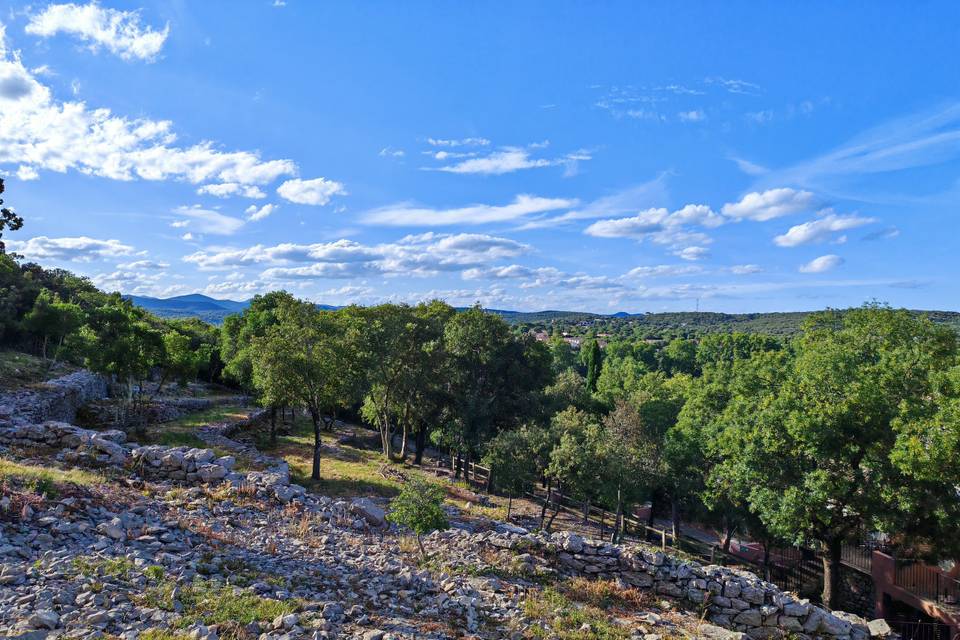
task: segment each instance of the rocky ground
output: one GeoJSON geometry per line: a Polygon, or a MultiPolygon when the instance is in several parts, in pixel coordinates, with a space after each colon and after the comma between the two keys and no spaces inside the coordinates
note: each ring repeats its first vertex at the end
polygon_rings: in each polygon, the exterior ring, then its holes
{"type": "MultiPolygon", "coordinates": [[[[116,436],[71,431],[48,441],[7,432],[7,445],[0,450],[0,636],[25,638],[232,639],[356,638],[360,639],[453,638],[664,639],[674,637],[737,637],[741,635],[707,624],[701,611],[620,581],[564,577],[550,554],[528,554],[515,528],[450,510],[455,533],[434,534],[426,540],[428,555],[422,558],[414,541],[384,520],[385,500],[323,497],[291,483],[285,462],[262,453],[235,432],[249,423],[204,425],[196,434],[218,452],[180,447],[139,447],[116,436]],[[232,469],[236,457],[245,460],[246,471],[232,469]]],[[[570,548],[567,540],[554,548],[570,548]]]]}

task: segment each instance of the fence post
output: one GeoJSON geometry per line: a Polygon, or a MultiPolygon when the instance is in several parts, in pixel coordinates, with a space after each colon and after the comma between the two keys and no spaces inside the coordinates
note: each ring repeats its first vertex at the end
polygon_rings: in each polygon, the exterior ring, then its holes
{"type": "Polygon", "coordinates": [[[661,530],[661,549],[664,550],[666,549],[666,530],[661,530]]]}

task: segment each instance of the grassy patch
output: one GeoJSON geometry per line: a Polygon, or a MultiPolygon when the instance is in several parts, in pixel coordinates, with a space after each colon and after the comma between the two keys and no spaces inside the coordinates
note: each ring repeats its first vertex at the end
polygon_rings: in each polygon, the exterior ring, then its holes
{"type": "Polygon", "coordinates": [[[189,640],[189,635],[181,633],[176,633],[167,629],[154,628],[143,631],[138,636],[138,640],[189,640]]]}
{"type": "Polygon", "coordinates": [[[73,371],[75,367],[59,362],[55,367],[51,367],[51,362],[45,362],[39,358],[32,355],[16,351],[0,350],[0,388],[15,389],[43,382],[52,377],[61,376],[73,371]]]}
{"type": "Polygon", "coordinates": [[[62,469],[46,466],[35,466],[0,458],[0,481],[14,480],[25,486],[33,489],[39,494],[52,498],[59,494],[59,490],[63,485],[68,484],[87,486],[102,484],[106,481],[104,475],[78,468],[62,469]]]}
{"type": "MultiPolygon", "coordinates": [[[[266,434],[261,434],[256,445],[263,451],[282,458],[289,464],[293,481],[319,493],[333,497],[356,496],[369,496],[392,497],[397,495],[402,485],[399,481],[384,477],[379,471],[385,460],[379,452],[363,450],[347,446],[338,446],[337,452],[332,456],[327,453],[321,459],[321,481],[311,480],[313,445],[313,427],[309,419],[300,418],[292,425],[291,434],[279,436],[276,445],[271,444],[266,434]]],[[[329,433],[322,433],[322,440],[328,444],[332,437],[329,433]]]]}
{"type": "Polygon", "coordinates": [[[560,640],[624,640],[630,637],[630,631],[624,627],[614,623],[609,615],[599,607],[577,603],[559,590],[548,587],[528,596],[524,604],[524,612],[526,617],[539,624],[534,624],[527,633],[529,638],[556,638],[560,640]]]}
{"type": "MultiPolygon", "coordinates": [[[[299,607],[298,601],[281,601],[258,596],[249,591],[212,581],[197,580],[192,583],[180,586],[177,598],[183,608],[177,627],[184,628],[198,622],[206,625],[233,623],[245,625],[255,621],[271,621],[278,616],[295,612],[299,607]]],[[[141,605],[159,608],[170,611],[174,610],[173,597],[176,584],[172,582],[167,582],[155,587],[149,588],[139,599],[141,605]]]]}
{"type": "Polygon", "coordinates": [[[107,576],[120,577],[125,576],[135,569],[134,563],[125,557],[107,558],[87,557],[81,556],[73,559],[72,564],[74,569],[78,574],[86,577],[107,576]]]}

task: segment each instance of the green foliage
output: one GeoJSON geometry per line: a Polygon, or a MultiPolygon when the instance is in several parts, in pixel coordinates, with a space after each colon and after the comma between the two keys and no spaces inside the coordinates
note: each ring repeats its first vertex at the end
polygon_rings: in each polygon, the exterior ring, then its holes
{"type": "Polygon", "coordinates": [[[417,536],[419,542],[421,536],[436,530],[443,530],[449,527],[449,521],[442,507],[445,494],[443,487],[417,476],[410,479],[402,488],[400,494],[391,501],[387,519],[391,522],[409,529],[417,536]]]}
{"type": "Polygon", "coordinates": [[[583,345],[581,352],[581,357],[582,363],[586,370],[586,383],[587,389],[591,392],[597,391],[597,383],[600,375],[602,364],[602,353],[598,341],[594,339],[589,341],[583,345]]]}
{"type": "Polygon", "coordinates": [[[518,430],[503,431],[487,444],[482,463],[491,469],[495,487],[513,497],[520,496],[533,484],[537,477],[537,466],[536,453],[532,439],[536,432],[524,427],[518,430]]]}
{"type": "Polygon", "coordinates": [[[38,336],[41,340],[41,356],[46,361],[48,354],[48,347],[51,340],[56,342],[56,351],[54,355],[54,360],[58,357],[65,338],[76,331],[83,324],[84,318],[81,308],[75,304],[65,303],[57,299],[49,289],[42,289],[34,301],[33,306],[23,319],[23,325],[26,330],[38,336]]]}
{"type": "MultiPolygon", "coordinates": [[[[5,253],[5,245],[2,240],[2,236],[4,229],[16,231],[23,227],[23,218],[10,209],[2,206],[4,201],[0,198],[0,254],[5,253]]],[[[4,180],[0,177],[0,194],[4,193],[4,180]]]]}

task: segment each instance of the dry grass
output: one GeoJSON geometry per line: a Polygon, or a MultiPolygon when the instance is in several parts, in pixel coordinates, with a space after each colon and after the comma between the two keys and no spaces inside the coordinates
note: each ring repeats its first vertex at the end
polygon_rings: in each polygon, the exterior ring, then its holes
{"type": "Polygon", "coordinates": [[[0,481],[13,480],[28,485],[56,487],[58,485],[71,484],[83,486],[92,486],[105,483],[106,479],[102,474],[77,468],[61,469],[55,467],[32,465],[0,458],[0,481]]]}
{"type": "Polygon", "coordinates": [[[610,580],[591,580],[581,577],[575,577],[565,582],[562,587],[563,593],[573,600],[604,609],[612,608],[611,607],[630,610],[635,610],[650,606],[655,601],[651,592],[629,587],[625,588],[610,580]]]}

